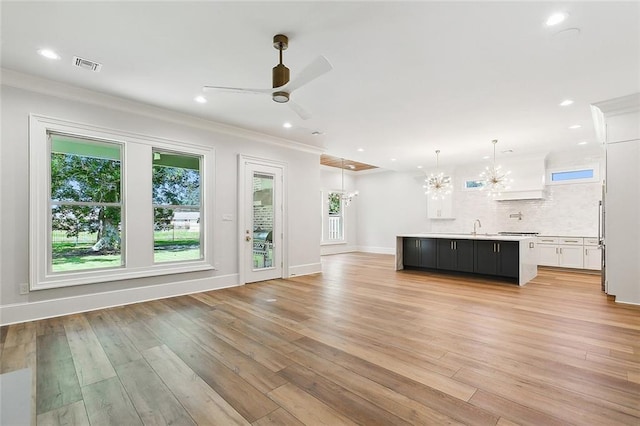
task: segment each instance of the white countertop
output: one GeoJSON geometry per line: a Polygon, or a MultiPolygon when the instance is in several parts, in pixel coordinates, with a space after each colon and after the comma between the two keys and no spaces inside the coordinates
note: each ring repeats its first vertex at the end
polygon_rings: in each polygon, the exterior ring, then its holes
{"type": "Polygon", "coordinates": [[[536,236],[516,236],[506,235],[488,234],[480,233],[473,235],[470,233],[466,234],[444,233],[424,233],[420,234],[405,234],[397,235],[397,237],[424,238],[449,239],[458,239],[481,240],[511,241],[535,240],[536,236]]]}

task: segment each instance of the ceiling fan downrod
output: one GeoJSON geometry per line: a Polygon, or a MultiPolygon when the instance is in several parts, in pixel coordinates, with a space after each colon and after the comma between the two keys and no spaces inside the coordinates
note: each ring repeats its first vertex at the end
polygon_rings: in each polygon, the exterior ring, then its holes
{"type": "MultiPolygon", "coordinates": [[[[279,64],[272,69],[272,85],[273,89],[283,86],[289,82],[290,78],[290,71],[283,63],[283,54],[282,52],[288,48],[288,37],[281,34],[276,34],[273,39],[273,47],[279,51],[279,64]]],[[[285,103],[289,101],[289,93],[282,91],[277,91],[272,94],[272,100],[278,103],[285,103]]]]}

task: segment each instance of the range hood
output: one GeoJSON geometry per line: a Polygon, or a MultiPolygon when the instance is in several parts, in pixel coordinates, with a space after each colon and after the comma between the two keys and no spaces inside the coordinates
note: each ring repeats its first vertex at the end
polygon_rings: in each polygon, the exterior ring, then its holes
{"type": "Polygon", "coordinates": [[[503,169],[511,171],[510,177],[513,179],[510,189],[504,191],[493,199],[497,201],[529,200],[536,199],[543,199],[545,195],[545,156],[537,156],[524,159],[517,159],[498,161],[502,165],[503,169]]]}

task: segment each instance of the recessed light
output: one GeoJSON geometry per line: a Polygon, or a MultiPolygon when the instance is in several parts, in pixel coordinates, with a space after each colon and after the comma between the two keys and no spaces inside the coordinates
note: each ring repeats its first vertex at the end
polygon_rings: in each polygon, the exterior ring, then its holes
{"type": "Polygon", "coordinates": [[[355,165],[349,164],[351,165],[346,166],[353,170],[354,169],[356,168],[355,165]]]}
{"type": "Polygon", "coordinates": [[[364,149],[362,148],[358,148],[357,151],[360,152],[364,152],[364,149]]]}
{"type": "Polygon", "coordinates": [[[481,157],[486,160],[486,159],[490,159],[491,157],[488,155],[481,157]]]}
{"type": "Polygon", "coordinates": [[[207,99],[205,97],[201,96],[198,96],[194,98],[194,102],[195,101],[202,104],[207,103],[207,99]]]}
{"type": "Polygon", "coordinates": [[[568,15],[566,13],[560,12],[559,13],[555,13],[548,17],[546,21],[546,25],[549,26],[553,26],[558,24],[562,22],[566,19],[568,15]]]}
{"type": "Polygon", "coordinates": [[[567,99],[563,101],[558,105],[563,106],[568,106],[574,103],[574,101],[569,99],[567,99]]]}
{"type": "Polygon", "coordinates": [[[581,128],[581,125],[577,124],[574,125],[570,126],[569,125],[569,129],[577,129],[581,128]]]}
{"type": "Polygon", "coordinates": [[[423,167],[424,166],[420,165],[416,167],[419,169],[422,169],[423,167]]]}
{"type": "Polygon", "coordinates": [[[397,160],[395,159],[397,158],[391,158],[390,161],[392,161],[392,162],[397,160]]]}
{"type": "Polygon", "coordinates": [[[586,141],[582,141],[577,143],[579,144],[577,145],[585,145],[589,143],[586,141]]]}
{"type": "Polygon", "coordinates": [[[292,126],[292,124],[288,122],[285,122],[283,125],[284,128],[291,128],[292,126]]]}
{"type": "Polygon", "coordinates": [[[50,49],[41,49],[37,52],[42,56],[49,59],[58,60],[60,59],[60,56],[54,51],[50,49]]]}

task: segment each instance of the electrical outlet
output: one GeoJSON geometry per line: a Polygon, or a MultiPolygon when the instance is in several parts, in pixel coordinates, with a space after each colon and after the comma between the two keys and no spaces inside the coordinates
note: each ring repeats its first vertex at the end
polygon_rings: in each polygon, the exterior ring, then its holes
{"type": "Polygon", "coordinates": [[[27,283],[21,283],[19,286],[20,293],[21,295],[25,295],[29,293],[29,284],[27,283]]]}

